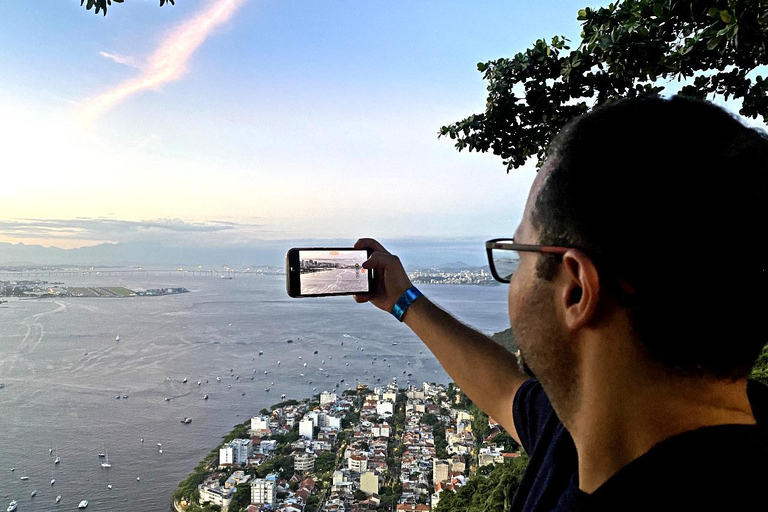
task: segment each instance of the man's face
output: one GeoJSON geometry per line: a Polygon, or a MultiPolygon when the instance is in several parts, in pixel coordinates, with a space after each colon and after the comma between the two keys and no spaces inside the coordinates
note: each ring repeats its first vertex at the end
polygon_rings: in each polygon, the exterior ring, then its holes
{"type": "MultiPolygon", "coordinates": [[[[568,341],[556,303],[557,275],[551,282],[538,277],[536,271],[537,261],[541,257],[539,253],[523,251],[520,255],[520,264],[512,276],[509,287],[508,304],[510,321],[514,336],[520,350],[521,359],[541,382],[556,410],[567,410],[565,406],[571,394],[577,370],[575,353],[568,341]]],[[[526,205],[522,221],[515,234],[515,241],[524,244],[540,244],[539,230],[532,224],[532,216],[537,196],[549,173],[549,167],[546,163],[534,181],[526,205]]]]}

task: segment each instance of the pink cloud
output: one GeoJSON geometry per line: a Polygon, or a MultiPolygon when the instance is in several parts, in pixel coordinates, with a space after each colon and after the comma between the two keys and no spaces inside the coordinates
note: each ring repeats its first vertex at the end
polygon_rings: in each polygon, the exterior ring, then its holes
{"type": "MultiPolygon", "coordinates": [[[[158,50],[149,57],[139,76],[124,82],[109,91],[85,100],[81,118],[85,123],[93,121],[109,109],[136,93],[148,89],[156,89],[166,83],[178,80],[186,70],[189,59],[215,29],[228,21],[246,0],[210,0],[205,8],[194,17],[177,26],[166,35],[158,46],[158,50]]],[[[115,56],[101,52],[103,56],[122,63],[128,63],[128,58],[115,56]]]]}

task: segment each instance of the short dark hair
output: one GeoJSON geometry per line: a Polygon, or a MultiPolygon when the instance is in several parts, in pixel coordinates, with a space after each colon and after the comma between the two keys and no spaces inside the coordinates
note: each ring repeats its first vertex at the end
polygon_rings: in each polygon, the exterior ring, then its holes
{"type": "MultiPolygon", "coordinates": [[[[540,233],[540,243],[582,248],[593,259],[608,289],[620,277],[635,289],[623,304],[631,310],[634,328],[648,354],[673,370],[685,374],[737,380],[747,375],[767,340],[768,292],[766,285],[766,177],[768,173],[768,139],[763,132],[747,127],[729,113],[710,103],[676,96],[668,99],[652,96],[618,101],[598,108],[566,125],[547,151],[550,170],[534,205],[532,221],[540,233]]],[[[552,278],[553,257],[541,255],[537,271],[540,278],[552,278]]]]}

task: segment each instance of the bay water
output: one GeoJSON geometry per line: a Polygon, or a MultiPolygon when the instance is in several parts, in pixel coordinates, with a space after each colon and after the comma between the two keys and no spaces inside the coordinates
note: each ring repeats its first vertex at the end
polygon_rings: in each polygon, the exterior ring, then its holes
{"type": "MultiPolygon", "coordinates": [[[[280,400],[280,395],[301,400],[327,389],[340,392],[362,382],[372,386],[396,379],[401,387],[426,381],[446,383],[449,379],[436,360],[408,328],[370,304],[356,304],[351,297],[290,299],[285,292],[285,277],[272,275],[241,276],[229,279],[146,273],[119,275],[77,275],[38,277],[70,286],[121,286],[131,289],[185,286],[191,293],[154,297],[11,300],[0,306],[0,383],[7,385],[0,392],[0,507],[17,498],[19,512],[73,510],[82,499],[89,499],[89,511],[168,511],[175,487],[233,427],[280,400]],[[98,452],[108,452],[111,468],[101,468],[98,452]],[[179,422],[186,417],[192,418],[190,425],[179,422]]],[[[425,294],[461,320],[488,334],[508,328],[505,286],[418,285],[425,294]]],[[[0,280],[17,279],[12,275],[0,274],[0,280]]]]}

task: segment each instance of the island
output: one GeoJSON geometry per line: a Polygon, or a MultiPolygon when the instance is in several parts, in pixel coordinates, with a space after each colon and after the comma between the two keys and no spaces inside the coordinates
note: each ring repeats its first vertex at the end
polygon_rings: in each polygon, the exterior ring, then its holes
{"type": "Polygon", "coordinates": [[[71,287],[59,282],[50,282],[38,280],[20,280],[16,281],[0,281],[0,297],[35,298],[57,298],[76,297],[119,298],[149,296],[161,296],[185,293],[190,292],[186,288],[178,287],[169,287],[134,290],[122,287],[71,287]]]}

